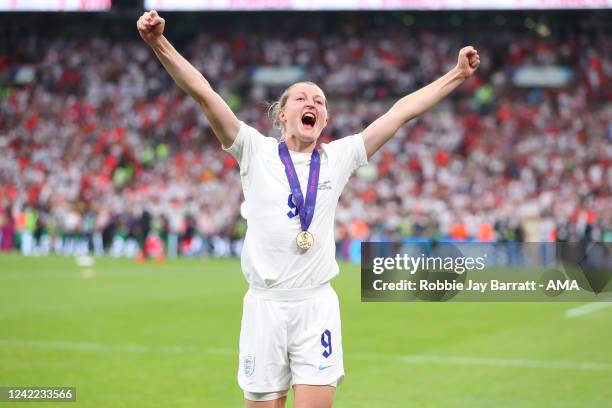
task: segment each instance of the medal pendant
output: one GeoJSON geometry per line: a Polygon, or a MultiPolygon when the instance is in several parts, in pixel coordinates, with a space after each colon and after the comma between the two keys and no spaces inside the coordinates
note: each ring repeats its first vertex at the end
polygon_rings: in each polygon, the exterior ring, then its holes
{"type": "Polygon", "coordinates": [[[302,231],[297,235],[296,240],[297,246],[301,249],[305,251],[309,249],[313,246],[314,242],[314,238],[312,234],[310,232],[306,231],[302,231]]]}

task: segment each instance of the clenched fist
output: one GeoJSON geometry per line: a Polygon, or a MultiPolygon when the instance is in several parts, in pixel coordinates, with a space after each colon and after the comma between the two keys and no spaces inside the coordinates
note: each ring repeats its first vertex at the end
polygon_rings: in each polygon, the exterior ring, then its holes
{"type": "Polygon", "coordinates": [[[477,51],[473,46],[468,46],[461,49],[459,53],[457,67],[460,71],[464,78],[469,78],[476,70],[480,64],[480,59],[477,51]]]}
{"type": "Polygon", "coordinates": [[[137,20],[137,28],[142,39],[150,45],[156,41],[162,36],[165,24],[165,20],[158,15],[157,11],[153,10],[148,12],[143,13],[141,17],[137,20]]]}

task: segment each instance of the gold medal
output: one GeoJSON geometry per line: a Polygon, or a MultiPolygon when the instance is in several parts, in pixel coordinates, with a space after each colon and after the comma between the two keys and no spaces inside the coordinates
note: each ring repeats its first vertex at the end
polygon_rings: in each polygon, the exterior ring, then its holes
{"type": "Polygon", "coordinates": [[[301,249],[305,251],[309,249],[313,246],[314,242],[314,238],[312,234],[310,232],[306,231],[302,231],[297,235],[296,240],[297,246],[301,249]]]}

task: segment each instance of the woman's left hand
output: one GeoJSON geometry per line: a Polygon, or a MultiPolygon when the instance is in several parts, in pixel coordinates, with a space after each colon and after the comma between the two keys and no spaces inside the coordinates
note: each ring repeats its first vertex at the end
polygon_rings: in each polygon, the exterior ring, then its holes
{"type": "Polygon", "coordinates": [[[480,63],[480,59],[477,51],[473,46],[468,46],[461,49],[459,53],[457,67],[465,79],[471,77],[478,67],[480,63]]]}

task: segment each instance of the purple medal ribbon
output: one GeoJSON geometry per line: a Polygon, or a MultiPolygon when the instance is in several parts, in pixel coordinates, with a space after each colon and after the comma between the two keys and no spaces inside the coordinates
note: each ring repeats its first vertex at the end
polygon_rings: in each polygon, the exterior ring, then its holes
{"type": "Polygon", "coordinates": [[[297,174],[287,147],[284,141],[279,143],[279,156],[285,168],[285,172],[291,189],[292,194],[295,199],[297,207],[297,212],[299,216],[302,231],[307,231],[311,223],[314,213],[317,193],[320,168],[320,155],[316,148],[312,151],[308,183],[308,187],[306,193],[306,199],[304,204],[304,199],[297,174]]]}

